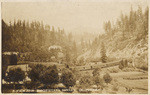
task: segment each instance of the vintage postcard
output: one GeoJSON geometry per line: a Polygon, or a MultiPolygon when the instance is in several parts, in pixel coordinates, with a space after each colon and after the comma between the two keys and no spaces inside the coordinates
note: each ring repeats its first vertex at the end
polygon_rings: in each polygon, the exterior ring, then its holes
{"type": "Polygon", "coordinates": [[[1,52],[1,91],[2,94],[11,94],[22,93],[47,94],[148,94],[148,36],[149,6],[147,0],[105,0],[107,1],[101,0],[66,0],[34,1],[29,1],[25,2],[20,0],[21,1],[1,2],[1,41],[2,39],[1,52]]]}

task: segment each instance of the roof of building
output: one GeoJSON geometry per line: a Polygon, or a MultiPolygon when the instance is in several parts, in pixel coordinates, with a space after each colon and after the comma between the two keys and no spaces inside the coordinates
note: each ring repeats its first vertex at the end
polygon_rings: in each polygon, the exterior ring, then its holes
{"type": "Polygon", "coordinates": [[[14,68],[18,68],[18,67],[22,69],[20,70],[26,71],[27,70],[28,71],[29,70],[28,65],[29,64],[22,64],[20,65],[9,65],[7,69],[8,72],[10,70],[8,69],[14,68]]]}
{"type": "Polygon", "coordinates": [[[10,55],[14,54],[18,55],[20,53],[18,52],[3,52],[2,54],[6,55],[10,55]]]}
{"type": "Polygon", "coordinates": [[[57,45],[52,45],[54,46],[50,46],[49,49],[49,50],[54,49],[62,49],[62,47],[57,45]]]}

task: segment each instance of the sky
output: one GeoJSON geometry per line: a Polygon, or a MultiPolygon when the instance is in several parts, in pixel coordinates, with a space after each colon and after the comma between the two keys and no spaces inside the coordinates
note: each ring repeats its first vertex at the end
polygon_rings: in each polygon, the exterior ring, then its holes
{"type": "Polygon", "coordinates": [[[103,25],[104,22],[109,20],[112,22],[113,22],[119,17],[121,12],[124,14],[128,14],[130,12],[131,4],[133,9],[133,10],[137,10],[139,4],[144,9],[146,8],[148,3],[144,0],[121,0],[123,1],[113,0],[116,2],[112,2],[107,0],[105,2],[103,1],[92,1],[92,2],[88,0],[86,1],[82,1],[82,2],[78,0],[78,1],[68,0],[68,1],[39,2],[3,2],[2,5],[2,18],[6,23],[13,22],[15,18],[16,20],[18,19],[32,21],[43,21],[44,24],[48,24],[48,25],[56,27],[60,27],[61,30],[63,27],[66,32],[74,32],[79,33],[83,32],[96,33],[102,33],[104,32],[103,25]]]}

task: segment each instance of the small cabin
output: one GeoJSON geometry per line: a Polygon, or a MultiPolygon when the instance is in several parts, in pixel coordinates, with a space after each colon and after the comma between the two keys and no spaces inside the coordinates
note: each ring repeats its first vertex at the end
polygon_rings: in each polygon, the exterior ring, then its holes
{"type": "Polygon", "coordinates": [[[17,65],[17,58],[18,52],[6,52],[2,53],[2,62],[3,66],[6,65],[17,65]]]}

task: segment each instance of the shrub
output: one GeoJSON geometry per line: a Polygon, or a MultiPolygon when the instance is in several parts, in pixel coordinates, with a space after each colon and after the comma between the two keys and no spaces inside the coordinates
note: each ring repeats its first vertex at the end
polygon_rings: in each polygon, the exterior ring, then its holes
{"type": "Polygon", "coordinates": [[[140,69],[147,71],[148,71],[148,66],[141,66],[140,69]]]}
{"type": "Polygon", "coordinates": [[[22,71],[22,69],[18,67],[19,68],[10,68],[8,73],[7,71],[6,81],[11,82],[16,82],[23,81],[24,78],[25,80],[25,73],[26,72],[22,71]]]}
{"type": "Polygon", "coordinates": [[[85,88],[90,87],[93,83],[92,78],[90,76],[86,75],[82,77],[81,78],[79,81],[81,88],[85,88]]]}
{"type": "Polygon", "coordinates": [[[76,80],[78,80],[81,76],[80,71],[75,68],[74,68],[71,70],[74,75],[76,80]]]}
{"type": "Polygon", "coordinates": [[[109,68],[110,73],[118,73],[118,69],[114,68],[110,69],[109,68]]]}
{"type": "Polygon", "coordinates": [[[123,65],[119,64],[119,69],[123,70],[122,69],[124,68],[123,65]]]}
{"type": "Polygon", "coordinates": [[[119,68],[122,69],[128,66],[127,60],[125,59],[121,60],[121,61],[119,65],[119,68]]]}
{"type": "Polygon", "coordinates": [[[51,66],[47,67],[41,64],[35,64],[37,65],[33,65],[32,64],[31,69],[28,74],[29,74],[29,78],[31,78],[32,86],[36,89],[42,82],[47,88],[50,84],[50,86],[54,84],[58,83],[59,79],[58,75],[58,71],[55,65],[53,66],[51,66]]]}
{"type": "MultiPolygon", "coordinates": [[[[8,73],[7,74],[5,81],[9,82],[13,82],[15,84],[15,82],[23,81],[25,78],[25,73],[22,69],[18,67],[19,68],[10,68],[8,73]]],[[[15,87],[15,85],[13,86],[15,87]]],[[[16,88],[14,88],[14,89],[15,89],[16,88]]]]}
{"type": "Polygon", "coordinates": [[[119,89],[118,83],[117,80],[113,80],[112,85],[112,90],[114,91],[118,91],[119,89]]]}
{"type": "Polygon", "coordinates": [[[6,69],[7,71],[8,66],[2,66],[2,79],[5,79],[6,73],[6,69]]]}
{"type": "Polygon", "coordinates": [[[112,90],[114,91],[118,91],[118,86],[114,86],[114,84],[112,90]]]}
{"type": "Polygon", "coordinates": [[[8,65],[13,65],[17,64],[17,56],[14,54],[8,55],[4,55],[3,53],[2,58],[2,77],[4,80],[6,72],[8,65]]]}
{"type": "Polygon", "coordinates": [[[112,80],[111,76],[107,73],[103,76],[103,78],[105,82],[106,83],[110,83],[112,80]]]}
{"type": "Polygon", "coordinates": [[[97,76],[93,78],[93,81],[95,85],[99,86],[100,85],[103,89],[104,85],[103,83],[104,83],[103,79],[101,79],[101,78],[97,76]]]}
{"type": "Polygon", "coordinates": [[[46,70],[41,71],[40,74],[39,78],[41,83],[45,84],[46,85],[52,85],[58,83],[59,79],[58,75],[58,71],[55,65],[54,66],[50,66],[46,68],[46,70]]]}
{"type": "Polygon", "coordinates": [[[82,65],[86,64],[84,63],[85,61],[84,57],[81,57],[79,60],[79,64],[82,65]]]}
{"type": "Polygon", "coordinates": [[[92,73],[94,77],[95,76],[99,76],[100,74],[99,73],[100,69],[99,68],[95,68],[92,73]]]}
{"type": "Polygon", "coordinates": [[[28,73],[28,75],[31,80],[31,82],[35,82],[39,81],[40,71],[41,73],[44,69],[45,71],[46,66],[39,64],[32,64],[34,65],[30,65],[31,69],[28,73]]]}
{"type": "Polygon", "coordinates": [[[74,86],[76,82],[75,77],[71,71],[67,69],[63,69],[62,72],[61,81],[68,89],[70,86],[74,86]]]}
{"type": "Polygon", "coordinates": [[[6,55],[2,55],[2,79],[4,79],[6,74],[6,69],[7,71],[8,66],[10,63],[10,56],[6,55]]]}

